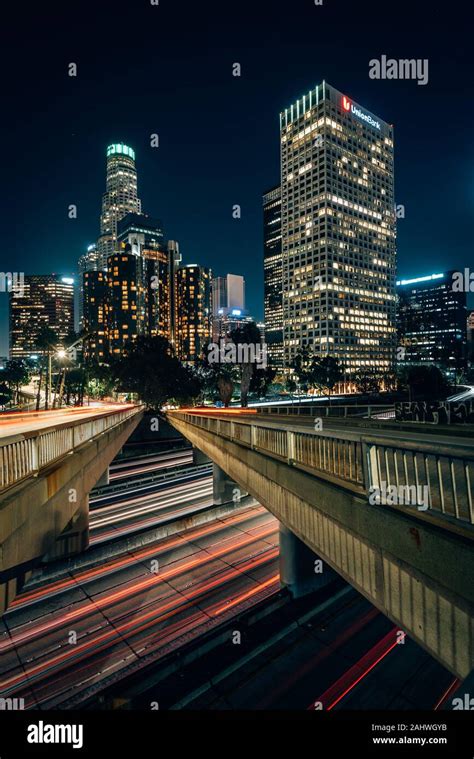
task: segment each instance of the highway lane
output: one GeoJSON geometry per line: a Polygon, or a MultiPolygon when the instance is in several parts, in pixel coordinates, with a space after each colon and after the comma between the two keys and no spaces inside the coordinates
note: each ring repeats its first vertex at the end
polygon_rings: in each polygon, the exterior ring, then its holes
{"type": "Polygon", "coordinates": [[[240,607],[279,589],[277,521],[261,507],[240,508],[230,516],[133,550],[106,563],[69,573],[41,588],[23,592],[1,621],[0,649],[2,672],[0,679],[0,697],[15,696],[25,698],[25,708],[51,708],[101,682],[110,675],[152,656],[160,657],[191,637],[218,623],[229,614],[235,614],[240,607]]]}
{"type": "Polygon", "coordinates": [[[302,599],[292,615],[286,619],[281,610],[260,624],[263,629],[246,628],[246,646],[241,661],[230,658],[229,649],[217,648],[213,655],[214,667],[206,663],[205,673],[199,671],[199,663],[187,672],[181,684],[170,677],[159,685],[164,708],[181,709],[280,709],[303,710],[374,709],[420,709],[435,710],[455,687],[454,677],[414,642],[407,637],[355,590],[346,586],[343,590],[337,589],[328,596],[321,592],[314,596],[313,604],[302,599]],[[186,692],[186,675],[195,691],[186,692]]]}
{"type": "Polygon", "coordinates": [[[148,455],[120,459],[116,459],[109,467],[109,478],[111,482],[163,469],[184,465],[191,464],[193,459],[192,454],[192,449],[186,448],[148,455]]]}
{"type": "Polygon", "coordinates": [[[92,496],[90,502],[90,544],[95,545],[139,531],[154,527],[166,521],[184,517],[213,505],[212,467],[202,466],[188,468],[171,479],[149,482],[145,479],[131,488],[109,494],[106,488],[100,495],[92,496]]]}

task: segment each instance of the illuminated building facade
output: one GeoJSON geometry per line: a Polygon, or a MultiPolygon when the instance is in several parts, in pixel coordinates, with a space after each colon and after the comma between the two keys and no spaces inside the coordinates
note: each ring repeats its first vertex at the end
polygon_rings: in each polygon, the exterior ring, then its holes
{"type": "Polygon", "coordinates": [[[81,330],[84,326],[83,318],[84,306],[84,274],[89,271],[96,271],[99,266],[99,256],[97,246],[95,243],[88,246],[88,247],[86,252],[78,259],[78,282],[79,282],[77,307],[78,313],[78,324],[81,330]]]}
{"type": "Polygon", "coordinates": [[[394,360],[396,336],[396,297],[395,293],[396,237],[394,203],[393,128],[324,82],[280,113],[283,288],[283,325],[284,363],[287,367],[301,346],[308,345],[319,355],[331,355],[339,360],[349,380],[351,373],[367,367],[382,372],[391,369],[394,360]]]}
{"type": "Polygon", "coordinates": [[[212,298],[211,293],[211,272],[208,268],[192,264],[178,268],[177,274],[177,291],[178,309],[177,332],[177,355],[183,362],[194,363],[202,353],[205,346],[211,341],[212,298]]]}
{"type": "Polygon", "coordinates": [[[102,210],[100,220],[100,235],[97,243],[99,259],[99,268],[105,269],[107,265],[107,260],[109,256],[116,252],[117,244],[117,232],[118,222],[128,213],[141,213],[141,202],[137,195],[137,174],[135,164],[135,154],[133,149],[122,143],[118,143],[107,146],[106,189],[102,199],[102,210]]]}
{"type": "Polygon", "coordinates": [[[145,334],[152,336],[160,335],[170,340],[170,324],[171,320],[169,256],[166,246],[161,221],[142,213],[128,213],[117,223],[117,238],[118,244],[127,246],[131,254],[137,257],[137,273],[138,293],[137,308],[138,324],[145,334]]]}
{"type": "Polygon", "coordinates": [[[233,327],[229,327],[232,316],[239,318],[246,314],[245,309],[245,278],[240,275],[228,274],[224,277],[214,277],[212,280],[212,305],[213,309],[212,322],[212,330],[213,340],[215,341],[233,327]]]}
{"type": "Polygon", "coordinates": [[[107,316],[107,302],[108,290],[107,273],[101,270],[89,270],[83,273],[83,328],[85,333],[84,346],[84,354],[85,358],[94,360],[100,363],[106,362],[108,357],[107,316]]]}
{"type": "Polygon", "coordinates": [[[24,283],[21,290],[9,292],[9,325],[10,359],[22,358],[43,352],[38,343],[38,338],[43,328],[50,328],[56,335],[58,345],[62,345],[68,336],[74,332],[74,279],[66,277],[61,277],[55,274],[37,275],[24,275],[24,283]]]}
{"type": "Polygon", "coordinates": [[[264,311],[266,338],[269,362],[275,368],[282,368],[284,363],[283,338],[283,302],[282,297],[283,273],[281,214],[281,188],[279,184],[264,194],[263,199],[264,260],[264,311]]]}
{"type": "Polygon", "coordinates": [[[397,280],[397,328],[399,345],[404,348],[403,357],[399,364],[434,364],[446,372],[449,377],[454,378],[456,372],[465,368],[467,363],[467,334],[466,327],[467,319],[466,292],[453,290],[453,270],[410,279],[397,280]]]}
{"type": "Polygon", "coordinates": [[[110,356],[120,354],[127,343],[137,338],[138,335],[143,333],[143,317],[140,306],[144,298],[141,282],[141,269],[139,257],[131,252],[127,244],[122,251],[114,254],[107,259],[108,294],[107,299],[107,333],[110,356]]]}

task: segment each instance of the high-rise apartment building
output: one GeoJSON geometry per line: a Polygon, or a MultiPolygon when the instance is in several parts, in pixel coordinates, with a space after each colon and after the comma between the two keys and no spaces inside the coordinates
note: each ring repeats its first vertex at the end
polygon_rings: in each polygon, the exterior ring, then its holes
{"type": "Polygon", "coordinates": [[[93,359],[100,363],[106,362],[108,357],[107,303],[108,290],[107,273],[101,270],[87,270],[83,275],[83,327],[85,335],[83,346],[83,351],[85,359],[93,359]]]}
{"type": "Polygon", "coordinates": [[[201,355],[205,346],[211,339],[212,298],[211,293],[211,272],[208,268],[192,264],[178,268],[177,276],[177,298],[178,304],[177,337],[177,355],[183,362],[194,363],[201,355]]]}
{"type": "Polygon", "coordinates": [[[393,127],[323,81],[280,114],[281,164],[281,222],[282,226],[284,363],[287,367],[300,347],[308,344],[317,355],[330,355],[340,360],[348,380],[353,372],[365,367],[384,372],[392,367],[395,349],[395,272],[396,258],[395,235],[393,127]]]}
{"type": "Polygon", "coordinates": [[[453,270],[410,279],[397,280],[397,326],[399,346],[404,348],[399,364],[436,364],[453,378],[456,372],[465,368],[467,360],[467,341],[466,326],[467,320],[466,291],[453,289],[453,270]]]}
{"type": "Polygon", "coordinates": [[[25,274],[22,287],[11,291],[9,297],[9,323],[10,359],[22,358],[43,352],[39,340],[40,334],[44,327],[50,328],[56,336],[58,345],[62,345],[68,336],[74,332],[74,279],[67,277],[61,277],[55,274],[37,275],[31,275],[25,274]]]}
{"type": "Polygon", "coordinates": [[[281,368],[284,364],[283,337],[283,269],[282,246],[281,213],[281,186],[279,184],[264,194],[263,199],[264,260],[264,308],[265,330],[269,363],[276,368],[281,368]]]}
{"type": "Polygon", "coordinates": [[[106,189],[102,199],[102,210],[100,220],[100,235],[98,239],[99,268],[105,269],[107,265],[107,258],[117,251],[117,230],[118,222],[128,213],[141,213],[141,202],[137,194],[137,173],[135,165],[135,153],[133,149],[122,143],[118,143],[107,146],[106,189]]]}

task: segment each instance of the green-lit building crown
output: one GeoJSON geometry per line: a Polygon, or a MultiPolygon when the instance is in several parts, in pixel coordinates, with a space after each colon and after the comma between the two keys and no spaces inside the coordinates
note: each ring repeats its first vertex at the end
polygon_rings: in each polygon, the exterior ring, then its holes
{"type": "Polygon", "coordinates": [[[117,143],[107,146],[107,157],[111,155],[117,154],[121,154],[125,155],[129,157],[133,160],[135,160],[135,154],[134,150],[130,147],[122,143],[117,143]]]}

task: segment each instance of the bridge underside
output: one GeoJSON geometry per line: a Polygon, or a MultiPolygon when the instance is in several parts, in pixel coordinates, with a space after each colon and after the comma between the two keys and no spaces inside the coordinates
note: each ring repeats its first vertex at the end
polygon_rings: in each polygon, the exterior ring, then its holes
{"type": "Polygon", "coordinates": [[[84,550],[88,547],[89,515],[88,500],[90,491],[100,479],[110,463],[138,424],[142,415],[137,415],[126,420],[95,438],[33,477],[7,491],[0,502],[0,533],[2,540],[0,547],[0,615],[4,612],[21,588],[35,566],[41,562],[64,558],[84,550]]]}
{"type": "Polygon", "coordinates": [[[189,424],[177,417],[170,417],[171,423],[194,445],[206,454],[234,480],[272,513],[290,530],[388,617],[458,677],[465,678],[472,669],[474,654],[474,584],[468,579],[474,577],[474,556],[470,542],[450,531],[389,507],[370,505],[363,497],[252,449],[245,447],[189,424]]]}

